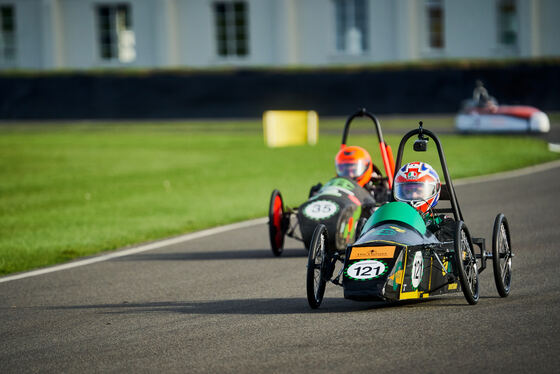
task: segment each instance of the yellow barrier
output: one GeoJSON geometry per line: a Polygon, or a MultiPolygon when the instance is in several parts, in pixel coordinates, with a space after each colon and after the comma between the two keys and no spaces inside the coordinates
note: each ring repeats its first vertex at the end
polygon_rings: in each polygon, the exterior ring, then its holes
{"type": "Polygon", "coordinates": [[[266,144],[270,147],[278,147],[307,144],[313,145],[317,143],[318,137],[318,114],[314,111],[266,111],[263,115],[263,120],[264,136],[266,144]]]}

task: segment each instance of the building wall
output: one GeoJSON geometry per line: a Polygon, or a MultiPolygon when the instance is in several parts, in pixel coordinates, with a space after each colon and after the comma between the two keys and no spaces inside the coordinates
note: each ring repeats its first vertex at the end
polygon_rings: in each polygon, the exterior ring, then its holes
{"type": "Polygon", "coordinates": [[[270,12],[276,16],[271,19],[270,25],[272,29],[271,50],[272,64],[279,66],[290,66],[297,65],[300,60],[300,34],[301,27],[299,24],[302,19],[298,6],[301,3],[297,0],[287,0],[283,1],[271,1],[270,12]]]}
{"type": "Polygon", "coordinates": [[[348,55],[335,49],[335,12],[333,0],[247,0],[249,12],[249,56],[224,59],[217,54],[213,5],[215,0],[0,0],[0,4],[13,4],[16,8],[17,38],[17,59],[13,65],[20,68],[31,69],[119,67],[201,67],[230,65],[241,66],[316,66],[430,59],[465,58],[497,58],[510,56],[531,57],[560,55],[560,24],[556,19],[560,11],[560,0],[517,0],[519,30],[517,47],[504,49],[498,45],[496,0],[444,1],[445,46],[440,51],[428,48],[428,31],[426,25],[426,0],[368,0],[368,29],[369,49],[360,55],[348,55]],[[96,7],[100,4],[126,4],[131,6],[136,56],[135,60],[129,63],[101,60],[99,48],[96,7]]]}
{"type": "Polygon", "coordinates": [[[471,1],[445,1],[445,56],[451,58],[473,57],[478,58],[493,55],[492,47],[496,44],[495,18],[496,20],[495,1],[473,0],[471,1]],[[473,18],[463,15],[476,15],[478,22],[473,22],[473,18]],[[459,32],[452,32],[453,29],[461,31],[459,32]]]}
{"type": "Polygon", "coordinates": [[[560,1],[554,0],[540,0],[540,10],[539,25],[540,33],[539,54],[545,56],[558,56],[560,53],[560,38],[559,33],[560,29],[558,19],[560,15],[560,1]]]}
{"type": "Polygon", "coordinates": [[[90,68],[99,65],[99,55],[97,41],[95,33],[95,14],[94,3],[90,1],[63,0],[61,12],[62,12],[64,32],[62,36],[66,47],[64,51],[64,66],[69,66],[77,68],[90,68]]]}
{"type": "Polygon", "coordinates": [[[275,56],[274,51],[276,47],[274,43],[274,32],[273,23],[271,23],[272,15],[274,15],[274,0],[249,0],[249,7],[250,53],[249,61],[252,65],[273,65],[275,56]]]}
{"type": "Polygon", "coordinates": [[[297,38],[298,48],[299,64],[308,65],[320,65],[326,63],[330,55],[334,52],[328,49],[330,45],[334,45],[333,24],[334,16],[330,7],[325,5],[325,0],[309,0],[307,1],[298,3],[298,23],[297,27],[298,31],[297,38]]]}
{"type": "Polygon", "coordinates": [[[191,66],[202,66],[210,64],[209,56],[213,53],[213,34],[210,33],[212,24],[210,17],[204,16],[210,12],[210,3],[205,0],[194,0],[190,1],[176,0],[177,14],[177,20],[175,20],[180,42],[178,41],[176,47],[178,50],[179,59],[178,64],[185,64],[191,66]]]}
{"type": "MultiPolygon", "coordinates": [[[[41,30],[42,24],[40,3],[36,0],[18,0],[15,11],[16,33],[16,41],[17,57],[13,64],[6,65],[7,68],[17,67],[29,69],[40,69],[43,65],[42,57],[43,51],[41,40],[41,30]]],[[[0,6],[5,5],[13,5],[15,1],[0,0],[0,6]]]]}
{"type": "MultiPolygon", "coordinates": [[[[271,22],[269,17],[263,15],[275,14],[274,10],[275,0],[247,0],[249,12],[249,55],[245,57],[220,58],[217,54],[215,40],[215,22],[213,10],[213,0],[163,0],[168,3],[172,3],[175,10],[174,27],[176,38],[173,48],[177,50],[178,59],[169,63],[164,63],[163,66],[171,66],[184,65],[196,67],[232,65],[270,65],[275,63],[276,38],[275,22],[271,22]]],[[[165,39],[169,39],[166,35],[165,39]]]]}

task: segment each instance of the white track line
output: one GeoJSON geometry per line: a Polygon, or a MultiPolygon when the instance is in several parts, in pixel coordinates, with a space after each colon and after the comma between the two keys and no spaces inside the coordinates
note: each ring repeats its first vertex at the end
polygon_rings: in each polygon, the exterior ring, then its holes
{"type": "MultiPolygon", "coordinates": [[[[210,236],[212,235],[266,223],[269,217],[255,219],[204,230],[154,242],[136,247],[120,250],[107,254],[40,269],[0,278],[0,283],[31,277],[87,265],[108,260],[164,247],[210,236]]],[[[512,171],[499,173],[491,175],[461,179],[454,183],[455,186],[459,186],[471,184],[495,181],[522,176],[555,168],[560,167],[560,160],[512,171]]]]}
{"type": "Polygon", "coordinates": [[[268,217],[259,218],[204,230],[154,242],[136,247],[120,250],[107,254],[89,258],[72,262],[36,270],[0,278],[0,283],[31,277],[54,272],[87,265],[112,259],[139,253],[168,246],[202,238],[221,233],[262,224],[267,222],[268,217]]]}
{"type": "Polygon", "coordinates": [[[548,170],[560,167],[560,160],[556,160],[546,163],[527,167],[520,169],[488,175],[475,177],[464,178],[452,183],[455,186],[459,186],[480,183],[496,181],[523,176],[548,170]]]}

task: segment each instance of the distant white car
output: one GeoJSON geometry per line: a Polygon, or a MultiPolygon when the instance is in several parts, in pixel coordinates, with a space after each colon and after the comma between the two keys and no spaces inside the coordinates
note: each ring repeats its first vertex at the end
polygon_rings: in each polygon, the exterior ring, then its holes
{"type": "Polygon", "coordinates": [[[473,100],[466,100],[460,112],[456,117],[455,122],[456,128],[461,132],[519,132],[546,133],[550,131],[550,124],[548,116],[543,112],[536,108],[529,106],[519,106],[499,105],[493,98],[483,105],[481,105],[473,100]]]}

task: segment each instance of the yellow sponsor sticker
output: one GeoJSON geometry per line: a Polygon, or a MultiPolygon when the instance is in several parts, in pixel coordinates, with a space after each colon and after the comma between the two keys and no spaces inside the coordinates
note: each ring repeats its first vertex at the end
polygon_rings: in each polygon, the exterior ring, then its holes
{"type": "Polygon", "coordinates": [[[396,246],[377,246],[375,247],[353,247],[350,256],[350,260],[359,259],[370,259],[389,258],[393,258],[396,246]]]}

